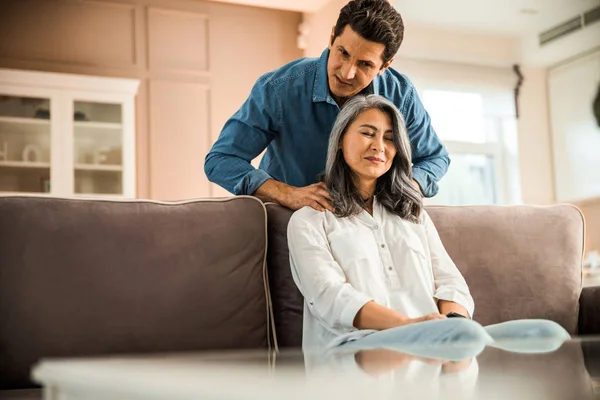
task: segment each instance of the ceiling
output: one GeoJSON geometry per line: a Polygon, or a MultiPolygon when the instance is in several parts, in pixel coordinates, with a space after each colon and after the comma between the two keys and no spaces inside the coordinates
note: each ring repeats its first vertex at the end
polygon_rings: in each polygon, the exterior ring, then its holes
{"type": "Polygon", "coordinates": [[[426,25],[431,25],[441,28],[459,29],[467,31],[484,32],[520,36],[548,29],[600,4],[600,0],[392,0],[396,7],[407,21],[416,22],[426,25]]]}
{"type": "Polygon", "coordinates": [[[217,2],[241,4],[245,5],[270,8],[302,12],[314,12],[320,9],[323,5],[327,4],[330,0],[211,0],[217,2]]]}
{"type": "MultiPolygon", "coordinates": [[[[406,21],[435,26],[440,28],[457,29],[473,32],[485,32],[519,36],[542,31],[571,18],[600,4],[600,0],[391,0],[398,9],[406,21]]],[[[303,12],[315,12],[331,0],[212,0],[214,1],[303,12]]]]}

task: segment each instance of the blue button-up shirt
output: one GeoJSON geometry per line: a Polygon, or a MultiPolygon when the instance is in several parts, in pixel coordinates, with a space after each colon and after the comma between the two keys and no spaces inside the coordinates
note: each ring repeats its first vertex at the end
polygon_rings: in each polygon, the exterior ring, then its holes
{"type": "MultiPolygon", "coordinates": [[[[318,175],[324,171],[330,132],[340,109],[329,92],[327,69],[329,50],[325,50],[319,58],[304,58],[292,62],[259,78],[242,107],[228,120],[205,160],[205,172],[209,180],[237,195],[251,195],[266,181],[271,178],[296,187],[303,187],[317,182],[318,175]],[[258,170],[249,163],[265,150],[267,149],[258,170]]],[[[419,184],[425,196],[430,197],[437,193],[439,180],[446,172],[450,161],[447,151],[441,143],[431,125],[429,118],[410,79],[389,67],[381,76],[377,76],[363,92],[367,94],[379,94],[393,102],[404,116],[412,148],[413,177],[419,184]]]]}

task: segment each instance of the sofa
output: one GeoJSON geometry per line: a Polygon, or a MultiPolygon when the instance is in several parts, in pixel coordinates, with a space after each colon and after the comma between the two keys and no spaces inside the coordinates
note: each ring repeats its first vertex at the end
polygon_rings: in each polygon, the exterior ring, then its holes
{"type": "MultiPolygon", "coordinates": [[[[303,300],[292,279],[289,266],[286,231],[291,210],[249,196],[169,202],[142,200],[94,200],[12,196],[0,197],[0,398],[41,398],[30,378],[31,367],[42,358],[54,358],[230,349],[279,349],[301,346],[303,300]]],[[[426,207],[445,246],[468,283],[477,307],[473,318],[484,325],[520,318],[546,318],[557,322],[573,335],[600,334],[599,288],[582,288],[582,259],[585,223],[579,210],[569,205],[549,206],[518,206],[426,207]]]]}

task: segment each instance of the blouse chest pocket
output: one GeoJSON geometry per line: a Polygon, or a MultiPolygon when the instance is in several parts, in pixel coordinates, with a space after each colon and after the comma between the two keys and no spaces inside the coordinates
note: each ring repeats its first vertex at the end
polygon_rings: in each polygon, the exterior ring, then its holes
{"type": "Polygon", "coordinates": [[[342,229],[331,232],[328,236],[332,254],[334,258],[343,269],[347,269],[355,266],[362,261],[373,257],[373,245],[374,241],[372,237],[366,236],[354,229],[342,229]]]}
{"type": "Polygon", "coordinates": [[[428,250],[426,249],[427,241],[425,230],[423,226],[418,225],[411,228],[413,229],[405,231],[401,239],[411,251],[419,257],[426,260],[429,254],[428,250]]]}

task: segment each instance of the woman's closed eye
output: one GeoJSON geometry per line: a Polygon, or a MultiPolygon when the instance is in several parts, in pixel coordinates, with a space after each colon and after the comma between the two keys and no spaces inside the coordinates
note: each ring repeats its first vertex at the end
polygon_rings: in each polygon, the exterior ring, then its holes
{"type": "MultiPolygon", "coordinates": [[[[360,132],[365,136],[373,138],[377,135],[375,133],[367,132],[360,132]]],[[[393,138],[391,137],[384,137],[384,141],[385,140],[389,142],[393,142],[393,138]]]]}

